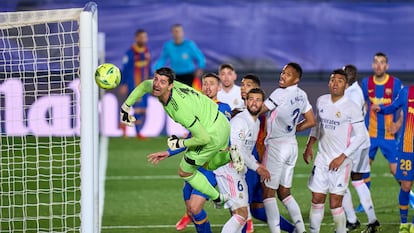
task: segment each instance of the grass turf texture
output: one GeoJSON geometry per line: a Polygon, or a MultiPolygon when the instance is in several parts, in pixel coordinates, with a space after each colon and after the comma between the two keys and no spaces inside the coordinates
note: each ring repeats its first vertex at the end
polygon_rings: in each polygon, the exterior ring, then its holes
{"type": "MultiPolygon", "coordinates": [[[[147,162],[146,154],[166,149],[166,138],[162,137],[145,140],[138,140],[134,138],[111,138],[109,144],[109,153],[105,197],[105,202],[102,232],[121,233],[131,232],[138,233],[161,233],[176,232],[175,224],[183,214],[185,209],[182,197],[182,191],[183,181],[177,175],[178,165],[182,154],[166,159],[156,166],[147,162]]],[[[399,189],[398,185],[389,173],[388,164],[382,155],[378,154],[372,168],[372,182],[371,191],[377,217],[382,225],[382,232],[397,232],[399,225],[398,195],[399,189]]],[[[312,166],[305,164],[301,156],[306,142],[307,136],[298,136],[299,148],[299,155],[295,171],[292,193],[300,206],[307,229],[309,230],[309,216],[311,193],[307,187],[307,182],[312,166]]],[[[229,211],[224,209],[218,210],[214,209],[212,204],[208,201],[206,208],[213,232],[220,232],[222,224],[226,222],[229,217],[229,211]]],[[[325,215],[321,232],[334,232],[333,222],[327,201],[325,207],[325,215]]],[[[269,232],[268,226],[254,219],[256,233],[269,232]]],[[[365,213],[356,213],[359,219],[363,225],[360,230],[354,232],[361,232],[367,221],[365,213]]],[[[289,219],[289,215],[280,201],[278,205],[282,215],[289,219]]],[[[355,207],[360,200],[350,184],[355,207]]],[[[191,223],[188,228],[180,232],[196,232],[191,223]]]]}

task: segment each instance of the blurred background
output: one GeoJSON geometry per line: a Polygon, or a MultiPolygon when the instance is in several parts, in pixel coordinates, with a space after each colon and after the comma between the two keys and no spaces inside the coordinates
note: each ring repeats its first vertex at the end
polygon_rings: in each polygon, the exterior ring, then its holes
{"type": "MultiPolygon", "coordinates": [[[[185,38],[195,41],[207,59],[205,72],[216,72],[220,63],[232,63],[236,69],[239,83],[245,73],[257,73],[261,78],[267,95],[276,88],[280,70],[287,63],[292,61],[300,64],[305,69],[300,86],[306,90],[312,103],[322,94],[327,92],[327,82],[330,72],[347,64],[354,64],[359,70],[359,79],[372,74],[371,66],[374,54],[380,51],[389,56],[389,73],[401,79],[405,85],[413,83],[414,67],[414,1],[383,0],[361,1],[331,0],[302,1],[260,0],[255,1],[241,0],[222,1],[218,0],[139,0],[123,0],[111,1],[97,0],[98,7],[99,31],[105,35],[105,61],[122,67],[123,56],[134,42],[136,29],[144,29],[148,34],[148,44],[152,62],[159,58],[164,43],[171,38],[171,26],[176,23],[183,24],[185,38]]],[[[88,1],[82,0],[1,0],[0,11],[18,11],[83,7],[88,1]]],[[[111,91],[121,102],[124,97],[119,97],[119,91],[111,91]]],[[[107,135],[120,135],[114,132],[107,135]]]]}

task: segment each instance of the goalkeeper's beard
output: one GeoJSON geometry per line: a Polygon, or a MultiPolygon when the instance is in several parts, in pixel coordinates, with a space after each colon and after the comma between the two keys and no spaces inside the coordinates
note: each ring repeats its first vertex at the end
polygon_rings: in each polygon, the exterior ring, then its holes
{"type": "Polygon", "coordinates": [[[259,108],[255,111],[249,108],[248,109],[249,113],[253,116],[256,116],[260,113],[261,109],[262,108],[259,108]]]}

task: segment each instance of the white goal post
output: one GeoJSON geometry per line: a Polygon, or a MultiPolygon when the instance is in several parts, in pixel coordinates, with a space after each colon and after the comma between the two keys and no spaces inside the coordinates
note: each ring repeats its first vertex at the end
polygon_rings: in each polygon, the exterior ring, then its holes
{"type": "Polygon", "coordinates": [[[91,1],[82,8],[0,13],[0,183],[0,232],[100,232],[98,177],[99,133],[98,124],[98,88],[94,81],[94,71],[98,64],[97,25],[97,5],[91,1]]]}

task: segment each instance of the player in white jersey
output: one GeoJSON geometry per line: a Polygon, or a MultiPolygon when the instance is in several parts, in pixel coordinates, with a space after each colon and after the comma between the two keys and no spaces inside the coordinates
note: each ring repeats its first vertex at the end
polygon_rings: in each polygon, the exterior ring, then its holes
{"type": "Polygon", "coordinates": [[[332,71],[328,85],[331,94],[324,95],[318,98],[315,111],[317,118],[317,122],[316,126],[312,128],[304,154],[304,159],[307,164],[313,157],[313,144],[319,139],[318,151],[309,181],[308,186],[312,193],[312,200],[310,214],[310,232],[313,233],[319,232],[324,213],[324,204],[328,193],[330,197],[330,208],[335,225],[336,233],[346,233],[346,219],[342,204],[342,200],[348,186],[350,173],[352,166],[352,160],[351,156],[362,146],[365,140],[365,127],[363,115],[360,108],[351,100],[344,96],[345,89],[348,84],[347,74],[341,69],[332,71]]]}
{"type": "MultiPolygon", "coordinates": [[[[379,222],[377,220],[371,195],[369,188],[365,184],[363,177],[363,173],[370,172],[369,157],[370,137],[366,128],[364,136],[364,142],[360,148],[352,155],[352,167],[351,176],[352,184],[357,192],[359,198],[368,218],[368,224],[380,226],[379,222]]],[[[345,91],[345,96],[354,102],[361,111],[364,116],[365,114],[365,108],[364,104],[365,102],[362,90],[357,81],[357,68],[353,65],[347,65],[343,68],[348,77],[349,84],[345,91]]],[[[342,205],[345,211],[347,220],[346,225],[347,230],[351,231],[360,227],[360,223],[355,213],[352,202],[351,192],[350,192],[349,187],[343,197],[342,205]]]]}
{"type": "Polygon", "coordinates": [[[267,136],[265,141],[266,149],[263,161],[271,175],[271,179],[264,182],[265,186],[263,192],[264,204],[270,230],[273,233],[280,232],[280,224],[279,219],[280,215],[276,199],[276,191],[279,198],[287,209],[298,233],[306,232],[303,220],[299,206],[290,191],[292,184],[293,174],[298,155],[298,146],[295,133],[309,128],[315,126],[315,120],[313,111],[306,94],[298,85],[302,75],[302,70],[299,64],[295,63],[288,63],[283,69],[280,75],[279,86],[270,96],[265,102],[262,112],[270,111],[267,120],[267,136]],[[304,120],[299,122],[300,116],[303,116],[304,120]]]}
{"type": "Polygon", "coordinates": [[[229,104],[232,110],[245,107],[244,106],[244,102],[241,97],[240,94],[240,87],[234,83],[237,78],[237,75],[234,67],[230,64],[221,64],[219,67],[218,72],[221,83],[221,89],[218,93],[217,97],[219,101],[225,103],[229,104]]]}
{"type": "MultiPolygon", "coordinates": [[[[256,88],[249,91],[246,102],[247,108],[243,111],[235,116],[230,122],[231,128],[230,138],[231,144],[236,146],[239,152],[244,160],[247,167],[257,172],[265,180],[269,179],[270,175],[265,166],[259,163],[252,154],[253,148],[256,142],[259,130],[260,124],[258,117],[263,104],[264,94],[261,89],[256,88]]],[[[216,175],[217,184],[221,192],[229,194],[230,200],[225,203],[225,208],[231,208],[232,212],[232,217],[224,224],[222,231],[224,233],[239,233],[245,225],[248,215],[248,189],[245,178],[245,172],[247,171],[246,167],[243,172],[237,172],[232,165],[225,165],[213,171],[216,175]]]]}

